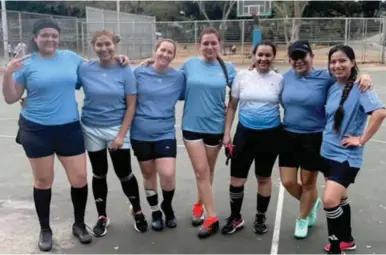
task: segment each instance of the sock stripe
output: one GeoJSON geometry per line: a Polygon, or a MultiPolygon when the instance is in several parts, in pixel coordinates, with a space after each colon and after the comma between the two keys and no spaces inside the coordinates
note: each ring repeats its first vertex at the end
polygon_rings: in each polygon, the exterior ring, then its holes
{"type": "Polygon", "coordinates": [[[345,206],[349,204],[347,197],[346,199],[341,200],[340,205],[341,206],[345,206]]]}
{"type": "Polygon", "coordinates": [[[335,219],[339,217],[343,214],[343,211],[341,207],[339,206],[338,208],[334,209],[326,210],[326,214],[327,218],[331,219],[335,219]]]}
{"type": "Polygon", "coordinates": [[[240,192],[236,193],[232,192],[229,192],[231,198],[234,199],[242,198],[244,196],[244,192],[240,192]]]}

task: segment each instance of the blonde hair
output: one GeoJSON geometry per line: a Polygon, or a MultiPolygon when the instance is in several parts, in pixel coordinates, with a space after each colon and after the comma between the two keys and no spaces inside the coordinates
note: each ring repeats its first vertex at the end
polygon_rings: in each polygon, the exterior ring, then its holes
{"type": "Polygon", "coordinates": [[[97,39],[102,36],[106,36],[110,38],[113,42],[114,44],[118,44],[120,41],[120,36],[115,33],[115,32],[107,30],[99,30],[94,32],[91,40],[91,44],[94,45],[97,39]]]}

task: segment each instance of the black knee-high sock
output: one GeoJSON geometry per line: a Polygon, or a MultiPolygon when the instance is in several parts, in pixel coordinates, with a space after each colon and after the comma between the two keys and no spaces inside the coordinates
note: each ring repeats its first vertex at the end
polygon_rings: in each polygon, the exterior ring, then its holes
{"type": "Polygon", "coordinates": [[[235,218],[241,217],[241,213],[240,213],[243,201],[244,193],[244,186],[238,187],[236,187],[232,185],[229,186],[230,201],[231,213],[231,217],[237,217],[235,218]]]}
{"type": "Polygon", "coordinates": [[[324,209],[326,213],[328,229],[329,241],[331,245],[330,252],[338,254],[341,254],[340,243],[342,239],[342,233],[344,230],[343,211],[339,204],[338,206],[337,206],[333,208],[326,208],[324,209]]]}
{"type": "Polygon", "coordinates": [[[343,219],[345,223],[346,228],[348,228],[344,231],[344,235],[342,237],[342,241],[348,242],[352,242],[354,239],[352,236],[351,217],[351,210],[350,205],[348,201],[348,198],[344,198],[343,200],[342,198],[340,205],[343,211],[343,219]]]}
{"type": "Polygon", "coordinates": [[[158,199],[158,195],[156,191],[151,189],[146,189],[145,191],[147,200],[149,205],[150,205],[152,211],[159,211],[158,199]]]}
{"type": "Polygon", "coordinates": [[[258,215],[259,214],[265,214],[268,208],[271,196],[265,197],[259,194],[257,194],[257,207],[256,207],[258,215]]]}
{"type": "Polygon", "coordinates": [[[170,191],[164,190],[162,190],[163,197],[163,201],[162,203],[164,208],[169,209],[173,208],[172,207],[172,201],[174,196],[175,190],[175,189],[171,190],[168,190],[170,191]]]}
{"type": "Polygon", "coordinates": [[[75,224],[80,224],[84,223],[85,210],[87,201],[88,191],[88,186],[87,184],[83,187],[79,188],[71,187],[71,196],[73,204],[74,210],[75,224]]]}
{"type": "Polygon", "coordinates": [[[93,174],[92,183],[92,187],[93,195],[95,200],[98,216],[107,216],[106,212],[106,208],[108,189],[107,182],[106,178],[108,170],[107,154],[107,150],[105,149],[99,151],[93,152],[88,152],[89,157],[92,167],[93,174]]]}
{"type": "Polygon", "coordinates": [[[121,149],[114,151],[109,151],[116,174],[120,180],[123,191],[128,198],[132,205],[134,213],[141,211],[140,199],[138,182],[136,178],[132,172],[131,165],[131,155],[129,149],[121,149]]]}
{"type": "Polygon", "coordinates": [[[34,187],[33,192],[35,207],[39,220],[41,228],[42,229],[50,229],[50,218],[49,220],[50,215],[50,211],[51,193],[51,188],[49,189],[39,189],[34,187]]]}
{"type": "Polygon", "coordinates": [[[95,201],[98,214],[98,218],[100,216],[107,216],[106,211],[106,203],[108,191],[106,176],[98,176],[94,175],[92,179],[92,188],[95,201]]]}
{"type": "Polygon", "coordinates": [[[139,188],[137,180],[133,173],[132,173],[128,176],[120,179],[121,181],[122,188],[125,194],[128,198],[131,203],[132,204],[134,213],[141,211],[139,188]]]}

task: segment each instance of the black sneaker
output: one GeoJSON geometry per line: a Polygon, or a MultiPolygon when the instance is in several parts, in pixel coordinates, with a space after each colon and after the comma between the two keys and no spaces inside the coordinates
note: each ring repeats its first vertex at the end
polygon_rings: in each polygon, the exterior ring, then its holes
{"type": "Polygon", "coordinates": [[[89,233],[85,224],[83,223],[74,223],[72,227],[72,231],[74,236],[77,237],[82,244],[87,244],[92,242],[92,237],[90,233],[89,233]]]}
{"type": "Polygon", "coordinates": [[[202,227],[200,228],[198,233],[198,237],[202,239],[205,238],[209,237],[217,232],[219,228],[219,221],[217,217],[209,217],[205,219],[205,220],[202,227]]]}
{"type": "Polygon", "coordinates": [[[51,250],[52,248],[52,230],[50,229],[42,229],[39,236],[39,240],[38,245],[40,250],[42,251],[46,251],[46,252],[51,250]]]}
{"type": "Polygon", "coordinates": [[[143,213],[141,212],[142,213],[134,214],[133,216],[135,221],[134,226],[135,230],[138,232],[142,233],[146,232],[148,228],[148,224],[145,217],[143,213]]]}
{"type": "Polygon", "coordinates": [[[177,220],[176,218],[172,207],[168,208],[162,203],[161,204],[161,208],[165,216],[165,223],[166,227],[171,228],[176,228],[177,226],[177,220]]]}
{"type": "Polygon", "coordinates": [[[266,219],[265,214],[256,214],[255,220],[254,222],[253,231],[258,234],[263,234],[267,232],[268,230],[266,224],[265,225],[266,219]]]}
{"type": "Polygon", "coordinates": [[[162,231],[164,227],[164,224],[162,216],[163,216],[161,211],[157,210],[152,212],[152,229],[155,231],[162,231]]]}
{"type": "Polygon", "coordinates": [[[226,225],[222,228],[222,233],[228,235],[235,233],[238,230],[242,229],[244,226],[244,221],[242,217],[241,216],[237,217],[233,217],[231,216],[225,220],[227,221],[226,225]]]}
{"type": "Polygon", "coordinates": [[[93,229],[93,232],[96,237],[100,237],[104,236],[107,232],[107,228],[110,222],[108,217],[103,216],[99,216],[96,224],[93,229]]]}

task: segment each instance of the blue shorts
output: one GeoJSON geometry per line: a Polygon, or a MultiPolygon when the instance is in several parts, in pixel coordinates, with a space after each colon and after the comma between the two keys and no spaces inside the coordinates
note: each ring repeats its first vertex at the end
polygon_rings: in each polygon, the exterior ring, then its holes
{"type": "Polygon", "coordinates": [[[131,139],[131,144],[134,154],[137,158],[139,162],[140,162],[162,158],[176,158],[177,150],[177,143],[175,139],[168,139],[156,141],[142,141],[131,139]]]}
{"type": "Polygon", "coordinates": [[[39,124],[26,119],[20,114],[19,125],[20,129],[19,129],[16,141],[22,145],[28,158],[38,158],[52,155],[56,153],[59,156],[67,157],[79,155],[85,152],[85,146],[81,126],[79,121],[61,125],[48,126],[39,124]]]}
{"type": "Polygon", "coordinates": [[[336,161],[325,158],[323,158],[325,161],[325,166],[323,171],[322,171],[325,177],[329,180],[336,182],[340,184],[346,188],[348,188],[350,184],[353,184],[360,169],[359,168],[351,167],[347,161],[341,163],[336,161]]]}

